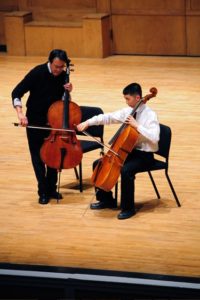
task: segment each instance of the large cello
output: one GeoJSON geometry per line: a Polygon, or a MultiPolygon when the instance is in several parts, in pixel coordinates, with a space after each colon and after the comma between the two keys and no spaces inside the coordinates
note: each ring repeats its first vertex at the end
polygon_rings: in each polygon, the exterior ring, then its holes
{"type": "MultiPolygon", "coordinates": [[[[137,142],[139,135],[138,131],[134,128],[129,125],[124,123],[119,129],[113,137],[109,143],[111,146],[107,153],[99,161],[93,172],[91,180],[94,186],[101,189],[105,191],[110,191],[114,187],[117,182],[123,165],[128,155],[133,149],[137,142]]],[[[151,98],[156,96],[157,92],[157,88],[151,88],[149,94],[139,100],[139,101],[132,111],[131,115],[134,116],[137,109],[142,103],[146,103],[151,98]]]]}
{"type": "MultiPolygon", "coordinates": [[[[53,103],[50,107],[48,111],[48,124],[55,130],[52,130],[48,138],[46,138],[41,148],[40,153],[41,158],[46,165],[52,168],[54,168],[60,171],[63,169],[68,169],[76,167],[81,161],[82,157],[82,150],[80,142],[77,138],[74,124],[78,124],[81,120],[81,111],[79,106],[75,103],[70,100],[70,96],[68,91],[66,89],[64,96],[64,100],[59,100],[53,103]]],[[[66,70],[66,83],[69,83],[70,66],[68,63],[66,70]]]]}

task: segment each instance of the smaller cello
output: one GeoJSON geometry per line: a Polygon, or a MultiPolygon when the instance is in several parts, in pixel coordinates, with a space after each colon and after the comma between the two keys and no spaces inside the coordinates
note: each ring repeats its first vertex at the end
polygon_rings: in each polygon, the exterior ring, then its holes
{"type": "MultiPolygon", "coordinates": [[[[133,149],[137,142],[139,135],[136,129],[127,124],[124,123],[119,129],[113,137],[109,143],[111,146],[107,153],[99,161],[93,172],[91,180],[94,186],[108,192],[114,187],[117,182],[123,165],[128,155],[133,149]]],[[[140,100],[134,108],[131,114],[133,116],[138,108],[142,103],[146,103],[151,98],[156,96],[157,92],[157,88],[151,88],[150,91],[151,93],[140,99],[140,100]]]]}

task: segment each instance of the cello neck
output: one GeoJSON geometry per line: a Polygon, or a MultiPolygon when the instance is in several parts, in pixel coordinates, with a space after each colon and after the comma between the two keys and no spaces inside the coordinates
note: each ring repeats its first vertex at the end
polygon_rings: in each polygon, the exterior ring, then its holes
{"type": "Polygon", "coordinates": [[[143,102],[143,98],[142,97],[139,101],[138,103],[137,101],[137,103],[133,109],[131,113],[132,116],[135,116],[133,115],[137,112],[136,111],[138,108],[143,102]]]}
{"type": "MultiPolygon", "coordinates": [[[[127,127],[127,124],[123,123],[112,138],[111,139],[109,142],[109,145],[112,145],[117,138],[124,129],[125,128],[127,127]]],[[[137,109],[141,104],[143,102],[143,98],[141,98],[139,102],[138,102],[134,108],[131,113],[131,114],[133,117],[137,109]]]]}
{"type": "MultiPolygon", "coordinates": [[[[63,118],[63,128],[65,129],[69,128],[69,97],[70,99],[69,91],[67,90],[65,90],[64,95],[64,101],[63,118]]],[[[68,66],[67,67],[66,72],[66,76],[65,83],[69,83],[69,76],[70,70],[68,66]]]]}

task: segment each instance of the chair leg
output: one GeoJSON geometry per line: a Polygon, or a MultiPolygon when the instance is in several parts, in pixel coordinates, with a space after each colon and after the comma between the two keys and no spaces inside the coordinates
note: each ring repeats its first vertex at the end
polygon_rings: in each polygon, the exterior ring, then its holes
{"type": "Polygon", "coordinates": [[[152,175],[150,171],[148,171],[149,176],[150,178],[155,191],[158,199],[160,199],[160,195],[157,188],[154,180],[152,175]]]}
{"type": "Polygon", "coordinates": [[[166,170],[165,174],[167,179],[172,192],[175,199],[178,207],[182,206],[181,205],[178,198],[173,186],[168,174],[166,170]]]}
{"type": "Polygon", "coordinates": [[[75,166],[74,170],[77,181],[79,178],[78,172],[76,167],[75,166]]]}
{"type": "Polygon", "coordinates": [[[83,188],[82,177],[82,162],[80,162],[79,167],[79,186],[80,192],[83,192],[83,188]]]}

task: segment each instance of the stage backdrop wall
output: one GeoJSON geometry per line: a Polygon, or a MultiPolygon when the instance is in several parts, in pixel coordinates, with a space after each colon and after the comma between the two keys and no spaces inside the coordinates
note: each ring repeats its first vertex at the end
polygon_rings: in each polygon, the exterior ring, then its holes
{"type": "Polygon", "coordinates": [[[200,55],[200,0],[194,0],[92,0],[62,0],[58,1],[50,0],[0,0],[0,45],[7,45],[9,54],[26,55],[46,55],[46,52],[53,47],[62,47],[62,44],[71,50],[71,56],[84,57],[103,57],[114,54],[168,55],[187,55],[191,56],[200,55]],[[13,45],[13,30],[12,26],[17,30],[16,22],[18,25],[20,21],[20,32],[16,32],[15,43],[13,45]],[[18,11],[22,13],[20,14],[7,14],[18,11]],[[24,46],[20,46],[24,40],[24,46]],[[19,39],[18,46],[16,39],[19,39]],[[41,40],[43,45],[41,50],[41,40]]]}

